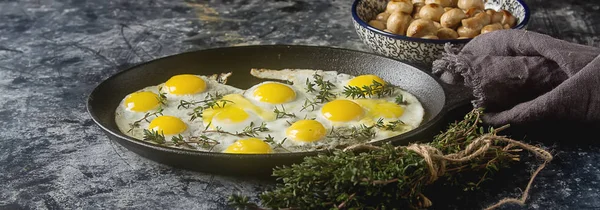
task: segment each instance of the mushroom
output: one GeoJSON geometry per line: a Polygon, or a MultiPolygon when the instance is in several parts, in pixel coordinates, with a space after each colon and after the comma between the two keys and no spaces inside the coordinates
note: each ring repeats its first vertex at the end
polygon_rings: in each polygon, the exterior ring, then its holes
{"type": "Polygon", "coordinates": [[[482,28],[480,33],[483,34],[491,32],[491,31],[500,30],[504,29],[502,25],[499,23],[495,23],[487,25],[482,28]]]}
{"type": "Polygon", "coordinates": [[[451,6],[452,2],[452,0],[425,0],[425,4],[437,4],[443,7],[447,7],[451,6]]]}
{"type": "Polygon", "coordinates": [[[424,4],[424,0],[412,0],[412,3],[415,4],[420,3],[424,4]]]}
{"type": "Polygon", "coordinates": [[[465,13],[467,16],[468,17],[473,17],[477,14],[483,12],[483,10],[476,8],[471,8],[467,10],[466,9],[465,13]]]}
{"type": "Polygon", "coordinates": [[[444,8],[437,4],[427,4],[421,8],[419,12],[419,17],[422,19],[426,19],[434,21],[439,22],[441,17],[444,13],[444,8]]]}
{"type": "Polygon", "coordinates": [[[465,26],[460,26],[457,30],[459,37],[465,37],[472,38],[480,34],[480,30],[476,30],[471,28],[463,27],[465,26]]]}
{"type": "Polygon", "coordinates": [[[427,35],[420,38],[427,39],[439,39],[439,37],[434,35],[427,35]]]}
{"type": "Polygon", "coordinates": [[[413,5],[411,1],[412,0],[390,0],[387,5],[386,8],[386,12],[391,13],[389,14],[396,12],[403,12],[409,14],[411,13],[413,9],[413,5]]]}
{"type": "Polygon", "coordinates": [[[500,13],[503,15],[501,20],[500,23],[504,25],[504,24],[508,24],[510,27],[514,27],[516,23],[516,19],[509,11],[505,10],[500,10],[500,13]]]}
{"type": "Polygon", "coordinates": [[[491,23],[500,23],[502,19],[503,14],[492,9],[489,9],[485,11],[491,17],[490,20],[491,23]]]}
{"type": "Polygon", "coordinates": [[[423,3],[414,3],[413,6],[413,10],[412,14],[413,18],[417,19],[420,18],[419,15],[419,13],[422,7],[426,5],[423,3]]]}
{"type": "Polygon", "coordinates": [[[410,23],[410,24],[407,29],[406,36],[413,37],[421,37],[429,35],[436,35],[437,31],[437,29],[434,24],[432,20],[426,19],[417,19],[410,23]]]}
{"type": "Polygon", "coordinates": [[[448,11],[443,14],[440,19],[440,22],[443,27],[450,28],[455,28],[460,24],[462,19],[466,18],[466,14],[460,9],[456,8],[453,9],[448,11]]]}
{"type": "Polygon", "coordinates": [[[461,20],[462,24],[462,26],[479,31],[484,26],[490,24],[490,18],[488,14],[486,13],[479,13],[473,17],[461,20]]]}
{"type": "Polygon", "coordinates": [[[470,8],[476,8],[482,10],[484,9],[484,1],[482,0],[458,0],[457,5],[460,9],[467,10],[470,8]]]}
{"type": "Polygon", "coordinates": [[[439,28],[436,35],[441,39],[455,39],[459,37],[457,32],[455,30],[448,28],[439,28]]]}
{"type": "Polygon", "coordinates": [[[383,13],[379,13],[376,17],[376,20],[380,20],[381,21],[386,22],[388,18],[390,15],[390,13],[385,12],[381,12],[383,13]]]}
{"type": "Polygon", "coordinates": [[[451,5],[449,6],[454,8],[457,7],[458,0],[451,0],[451,5]]]}
{"type": "Polygon", "coordinates": [[[386,27],[384,23],[385,22],[383,22],[379,20],[372,20],[367,23],[371,26],[380,30],[382,30],[386,29],[386,27]]]}
{"type": "Polygon", "coordinates": [[[401,35],[405,35],[406,31],[407,28],[411,21],[411,16],[405,13],[397,12],[391,14],[388,18],[387,23],[387,29],[391,31],[392,33],[401,35]]]}

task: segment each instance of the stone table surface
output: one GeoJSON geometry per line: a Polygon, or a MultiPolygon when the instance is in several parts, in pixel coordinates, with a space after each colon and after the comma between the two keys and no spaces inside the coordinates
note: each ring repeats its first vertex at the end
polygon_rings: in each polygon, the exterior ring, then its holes
{"type": "MultiPolygon", "coordinates": [[[[183,170],[149,161],[110,141],[94,123],[86,111],[85,102],[90,91],[104,79],[134,64],[169,55],[191,50],[230,46],[265,44],[295,44],[329,46],[369,51],[360,41],[351,24],[350,11],[351,0],[144,0],[140,1],[118,0],[95,1],[73,0],[0,0],[0,163],[0,209],[228,209],[226,202],[227,196],[235,192],[253,196],[272,184],[247,177],[227,177],[183,170]]],[[[573,138],[572,144],[565,145],[540,140],[556,153],[556,158],[539,176],[533,186],[527,205],[523,207],[508,205],[505,209],[600,209],[600,152],[598,144],[579,144],[573,138]]],[[[529,30],[544,33],[565,40],[587,45],[600,46],[600,2],[595,0],[528,0],[532,14],[529,30]]],[[[436,209],[479,209],[507,196],[517,197],[526,183],[529,167],[524,170],[510,169],[497,179],[504,184],[490,186],[475,194],[455,195],[433,194],[436,209]]],[[[598,139],[593,135],[591,141],[598,139]]]]}

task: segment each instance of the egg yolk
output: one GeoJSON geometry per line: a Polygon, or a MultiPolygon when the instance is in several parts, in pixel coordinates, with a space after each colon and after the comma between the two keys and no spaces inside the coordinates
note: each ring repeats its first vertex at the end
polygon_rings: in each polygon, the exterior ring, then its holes
{"type": "Polygon", "coordinates": [[[266,83],[261,85],[256,88],[253,94],[255,98],[259,101],[274,104],[280,104],[288,102],[296,98],[296,94],[294,90],[288,86],[283,84],[277,83],[266,83]]]}
{"type": "Polygon", "coordinates": [[[187,128],[186,124],[180,119],[176,117],[170,116],[159,116],[152,120],[149,125],[147,129],[155,130],[165,135],[169,135],[178,134],[186,130],[187,128]]]}
{"type": "Polygon", "coordinates": [[[197,76],[188,74],[183,74],[181,75],[177,75],[172,77],[166,81],[165,85],[168,92],[172,94],[179,95],[193,94],[204,91],[206,88],[206,82],[201,78],[197,76]]]}
{"type": "Polygon", "coordinates": [[[160,102],[158,99],[158,95],[152,92],[148,91],[144,91],[142,92],[136,92],[129,95],[125,100],[125,104],[128,110],[134,111],[137,112],[145,112],[152,109],[156,108],[159,104],[160,102]]]}
{"type": "Polygon", "coordinates": [[[404,108],[396,103],[383,100],[360,99],[355,101],[366,109],[369,115],[376,118],[384,118],[389,119],[398,118],[402,116],[404,112],[404,108]]]}
{"type": "Polygon", "coordinates": [[[224,108],[214,115],[213,120],[217,120],[226,123],[238,123],[242,122],[248,118],[249,114],[241,108],[234,106],[229,106],[225,108],[224,108]]]}
{"type": "MultiPolygon", "coordinates": [[[[240,94],[231,94],[223,96],[222,100],[229,101],[224,104],[221,102],[219,102],[220,106],[206,109],[202,112],[202,116],[204,124],[209,124],[217,114],[226,109],[230,107],[235,107],[239,110],[230,110],[229,113],[234,114],[240,110],[250,110],[260,116],[263,120],[267,121],[271,121],[276,119],[276,114],[271,110],[264,110],[254,104],[245,98],[240,94]]],[[[231,116],[239,121],[242,118],[246,119],[248,117],[248,113],[243,113],[239,116],[231,116]]],[[[221,116],[226,116],[225,114],[221,116]]]]}
{"type": "Polygon", "coordinates": [[[360,118],[363,114],[363,110],[361,106],[354,102],[349,100],[333,100],[333,101],[326,103],[322,108],[321,112],[324,117],[330,121],[345,122],[356,120],[360,118]]]}
{"type": "Polygon", "coordinates": [[[374,81],[381,84],[386,84],[384,80],[379,77],[375,75],[360,75],[362,76],[358,76],[352,79],[348,82],[348,86],[353,86],[362,88],[365,86],[370,86],[374,84],[374,81]]]}
{"type": "Polygon", "coordinates": [[[244,139],[238,140],[224,150],[225,153],[246,154],[261,154],[272,153],[272,150],[270,146],[262,140],[255,138],[247,138],[249,139],[244,139]]]}
{"type": "Polygon", "coordinates": [[[288,128],[286,130],[286,135],[290,138],[297,141],[308,142],[313,142],[319,140],[325,136],[327,132],[324,126],[319,122],[315,120],[301,120],[294,123],[288,128]]]}

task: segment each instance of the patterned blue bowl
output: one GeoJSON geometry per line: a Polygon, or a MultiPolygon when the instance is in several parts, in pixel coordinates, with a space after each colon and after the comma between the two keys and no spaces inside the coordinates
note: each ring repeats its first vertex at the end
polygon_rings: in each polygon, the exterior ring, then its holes
{"type": "MultiPolygon", "coordinates": [[[[433,61],[441,57],[445,43],[450,43],[460,48],[472,39],[463,39],[441,40],[416,38],[393,34],[375,28],[369,25],[368,21],[374,19],[377,15],[385,10],[388,0],[355,0],[351,8],[354,26],[360,38],[370,49],[376,53],[405,62],[429,67],[433,61]]],[[[525,29],[528,23],[530,16],[529,8],[523,0],[486,0],[485,7],[498,10],[503,9],[510,11],[517,19],[517,23],[513,29],[525,29]]]]}

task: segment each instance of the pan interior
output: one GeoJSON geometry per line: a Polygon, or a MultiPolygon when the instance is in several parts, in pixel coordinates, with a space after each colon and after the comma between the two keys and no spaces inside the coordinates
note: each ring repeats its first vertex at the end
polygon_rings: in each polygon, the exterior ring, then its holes
{"type": "Polygon", "coordinates": [[[125,134],[121,134],[114,121],[114,112],[121,99],[130,93],[151,85],[155,85],[163,82],[174,75],[186,73],[204,75],[233,72],[227,84],[244,89],[264,81],[249,75],[250,68],[284,69],[316,69],[328,71],[336,71],[353,75],[368,74],[377,74],[385,80],[406,90],[414,95],[421,101],[426,113],[423,124],[427,124],[430,120],[439,115],[443,108],[446,100],[444,90],[436,80],[429,74],[414,67],[395,60],[364,52],[324,47],[272,45],[274,46],[254,46],[211,49],[189,52],[163,58],[146,63],[124,70],[101,83],[91,94],[88,104],[91,115],[106,129],[125,138],[125,134]]]}

